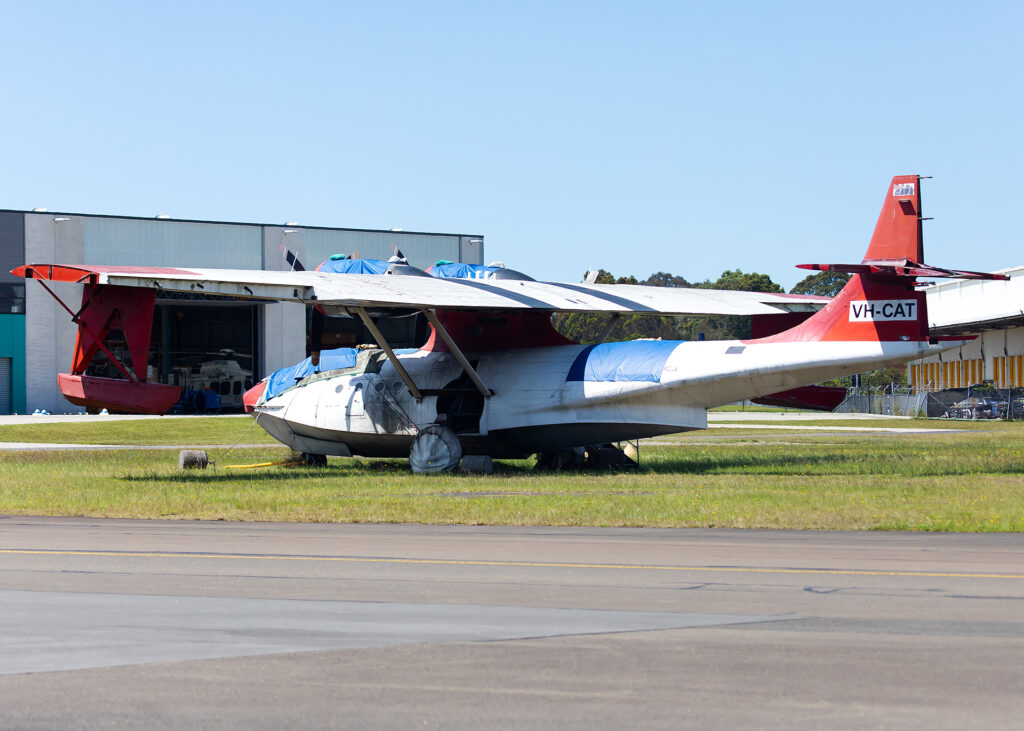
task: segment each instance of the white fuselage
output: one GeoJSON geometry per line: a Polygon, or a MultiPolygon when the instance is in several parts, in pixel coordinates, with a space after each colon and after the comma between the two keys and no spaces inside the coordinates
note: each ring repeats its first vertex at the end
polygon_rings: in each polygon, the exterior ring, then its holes
{"type": "Polygon", "coordinates": [[[664,355],[643,373],[630,372],[630,361],[620,370],[582,374],[580,362],[628,344],[610,344],[588,355],[581,344],[467,354],[480,377],[494,394],[485,399],[466,377],[453,355],[422,350],[398,356],[424,398],[415,400],[390,362],[378,359],[379,366],[347,369],[317,374],[256,405],[253,414],[271,435],[297,451],[329,455],[406,456],[419,428],[441,421],[457,431],[465,452],[507,457],[706,428],[708,408],[777,392],[876,367],[898,364],[960,344],[929,345],[922,342],[783,342],[702,341],[657,344],[664,355]]]}

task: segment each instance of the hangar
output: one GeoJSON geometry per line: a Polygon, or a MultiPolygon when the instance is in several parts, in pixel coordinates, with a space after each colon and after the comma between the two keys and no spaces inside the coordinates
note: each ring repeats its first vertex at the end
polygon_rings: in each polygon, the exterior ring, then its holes
{"type": "Polygon", "coordinates": [[[951,280],[932,286],[926,291],[930,329],[937,336],[978,335],[976,339],[962,347],[911,363],[908,367],[908,384],[919,391],[931,392],[969,387],[988,383],[1000,389],[1024,388],[1024,265],[999,271],[1011,278],[1004,281],[980,280],[951,280]]]}
{"type": "MultiPolygon", "coordinates": [[[[67,402],[58,390],[56,373],[69,370],[78,327],[41,286],[30,286],[8,272],[23,263],[47,263],[288,270],[282,247],[294,253],[307,269],[337,254],[388,259],[398,247],[413,266],[426,268],[440,259],[475,264],[484,264],[484,236],[475,235],[306,226],[291,222],[280,224],[226,222],[51,212],[39,208],[31,211],[0,210],[0,413],[21,413],[41,409],[60,414],[81,410],[67,402]]],[[[255,303],[201,295],[163,293],[156,301],[148,380],[216,391],[229,409],[249,384],[307,356],[307,311],[300,303],[255,303]]],[[[354,322],[334,323],[323,344],[333,347],[371,341],[354,322]]],[[[411,345],[424,333],[415,333],[416,323],[411,319],[388,324],[395,330],[387,333],[396,346],[411,345]]],[[[81,305],[81,286],[54,282],[52,288],[72,310],[81,305]]],[[[104,376],[102,359],[91,373],[104,376]]]]}

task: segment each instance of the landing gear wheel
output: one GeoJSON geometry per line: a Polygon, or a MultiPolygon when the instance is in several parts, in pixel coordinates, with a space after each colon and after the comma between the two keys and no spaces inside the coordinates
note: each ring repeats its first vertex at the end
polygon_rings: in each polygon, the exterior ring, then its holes
{"type": "Polygon", "coordinates": [[[323,454],[306,453],[304,451],[301,455],[306,466],[313,467],[323,467],[327,466],[327,456],[323,454]]]}
{"type": "Polygon", "coordinates": [[[576,448],[538,453],[537,456],[536,469],[541,470],[568,470],[580,468],[586,463],[586,454],[585,449],[581,447],[576,448]]]}
{"type": "Polygon", "coordinates": [[[410,467],[414,473],[427,474],[453,470],[458,466],[462,456],[462,449],[461,444],[454,431],[447,427],[438,424],[434,424],[422,429],[414,440],[410,452],[410,467]]]}

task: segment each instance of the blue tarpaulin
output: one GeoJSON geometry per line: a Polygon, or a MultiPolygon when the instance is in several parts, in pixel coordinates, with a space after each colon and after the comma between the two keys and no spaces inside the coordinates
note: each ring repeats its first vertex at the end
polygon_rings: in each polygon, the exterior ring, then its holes
{"type": "Polygon", "coordinates": [[[656,382],[660,381],[664,365],[672,351],[684,341],[662,341],[641,340],[593,345],[583,349],[575,359],[568,373],[566,381],[605,381],[620,382],[639,381],[656,382]]]}
{"type": "MultiPolygon", "coordinates": [[[[390,264],[385,260],[369,259],[331,258],[321,264],[316,270],[329,273],[385,274],[390,264]]],[[[450,262],[445,260],[441,260],[427,270],[433,277],[443,278],[487,279],[500,267],[450,262]]]]}
{"type": "Polygon", "coordinates": [[[384,274],[389,265],[386,261],[373,259],[329,259],[318,266],[318,271],[330,273],[380,274],[384,274]]]}
{"type": "Polygon", "coordinates": [[[269,377],[265,393],[265,399],[270,399],[296,384],[300,380],[316,372],[328,371],[351,367],[356,364],[357,348],[337,348],[339,349],[321,351],[319,367],[313,368],[311,358],[307,358],[299,363],[276,371],[269,377]]]}
{"type": "Polygon", "coordinates": [[[428,271],[431,275],[440,278],[459,278],[482,279],[489,278],[492,273],[498,269],[498,267],[441,261],[431,267],[428,271]]]}

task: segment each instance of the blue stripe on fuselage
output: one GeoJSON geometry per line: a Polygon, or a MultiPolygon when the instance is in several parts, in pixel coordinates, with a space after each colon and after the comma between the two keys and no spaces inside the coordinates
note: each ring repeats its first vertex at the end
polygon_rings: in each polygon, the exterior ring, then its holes
{"type": "Polygon", "coordinates": [[[627,382],[634,381],[659,382],[664,366],[672,351],[684,341],[662,341],[640,340],[587,346],[579,353],[570,368],[566,381],[627,382]]]}

